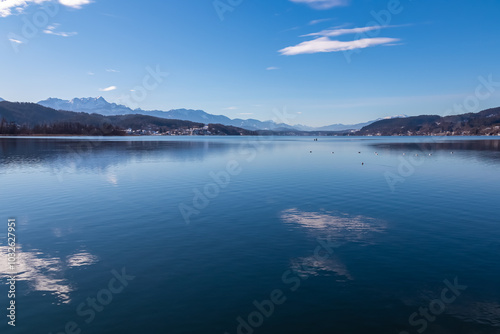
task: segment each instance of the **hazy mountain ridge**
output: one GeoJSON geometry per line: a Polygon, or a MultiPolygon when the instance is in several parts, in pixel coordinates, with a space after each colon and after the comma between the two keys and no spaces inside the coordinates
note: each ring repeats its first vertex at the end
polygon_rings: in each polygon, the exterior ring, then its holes
{"type": "MultiPolygon", "coordinates": [[[[42,126],[51,126],[60,127],[63,123],[67,129],[69,124],[84,126],[90,126],[97,128],[110,125],[120,129],[131,129],[137,131],[143,130],[165,132],[191,129],[195,128],[199,129],[203,128],[205,124],[182,120],[162,118],[139,114],[119,115],[105,116],[101,114],[58,110],[33,103],[23,103],[2,101],[0,104],[0,121],[10,124],[8,129],[22,128],[26,131],[42,126]],[[11,122],[15,127],[10,126],[11,122]]],[[[215,124],[209,124],[208,129],[213,134],[247,135],[255,133],[235,127],[215,124]]]]}
{"type": "Polygon", "coordinates": [[[241,119],[231,119],[222,115],[215,115],[209,114],[202,110],[180,109],[175,109],[168,111],[154,110],[132,109],[125,106],[107,102],[102,96],[97,98],[75,98],[71,100],[63,100],[55,98],[51,98],[38,102],[40,105],[58,110],[64,110],[78,112],[98,113],[105,116],[139,114],[169,119],[177,119],[207,124],[214,123],[243,128],[249,130],[266,129],[271,130],[277,127],[290,127],[289,125],[283,124],[277,124],[271,121],[264,122],[252,119],[245,120],[241,119]]]}
{"type": "Polygon", "coordinates": [[[407,115],[402,114],[395,116],[380,118],[374,120],[362,123],[346,125],[347,124],[334,124],[326,126],[318,127],[312,127],[301,125],[293,125],[293,127],[299,130],[304,131],[340,131],[355,130],[359,130],[366,126],[381,120],[387,119],[400,118],[407,118],[407,115]]]}
{"type": "MultiPolygon", "coordinates": [[[[226,116],[209,114],[202,110],[182,109],[174,109],[169,111],[153,110],[132,109],[122,105],[107,102],[102,96],[96,98],[75,98],[71,100],[64,100],[55,98],[51,98],[38,102],[38,104],[58,110],[64,110],[78,112],[96,113],[107,116],[116,115],[140,114],[169,119],[176,119],[208,124],[209,123],[214,123],[237,127],[253,131],[258,130],[291,131],[295,130],[302,131],[335,131],[358,130],[382,118],[363,123],[349,125],[341,124],[336,124],[319,127],[313,127],[301,125],[290,125],[282,123],[276,123],[273,121],[261,121],[254,119],[231,119],[226,116]]],[[[394,117],[408,117],[405,115],[400,115],[394,117]]]]}
{"type": "MultiPolygon", "coordinates": [[[[303,131],[286,126],[276,126],[273,131],[267,129],[255,131],[247,130],[243,128],[214,122],[206,122],[212,116],[202,111],[197,112],[198,117],[203,118],[203,122],[197,122],[138,114],[112,115],[108,116],[96,113],[79,112],[58,110],[33,103],[24,103],[0,101],[0,118],[3,128],[13,129],[17,128],[32,129],[37,126],[50,126],[61,129],[71,129],[75,127],[81,130],[86,127],[97,127],[108,125],[119,129],[131,129],[135,131],[147,131],[148,134],[163,133],[180,130],[197,129],[195,134],[249,135],[253,134],[296,135],[350,135],[373,136],[406,136],[419,135],[423,136],[438,135],[500,135],[500,107],[484,110],[480,112],[449,116],[427,115],[408,117],[404,115],[382,119],[365,126],[357,132],[350,129],[337,131],[327,130],[340,124],[319,128],[324,130],[303,131]]],[[[98,98],[91,101],[93,106],[96,102],[102,106],[116,108],[121,106],[110,104],[98,98]]],[[[168,115],[191,115],[192,111],[184,109],[180,109],[168,115]]],[[[174,134],[189,134],[183,131],[174,134]]],[[[64,100],[59,106],[64,107],[64,100]]],[[[79,101],[73,105],[78,106],[79,101]]]]}

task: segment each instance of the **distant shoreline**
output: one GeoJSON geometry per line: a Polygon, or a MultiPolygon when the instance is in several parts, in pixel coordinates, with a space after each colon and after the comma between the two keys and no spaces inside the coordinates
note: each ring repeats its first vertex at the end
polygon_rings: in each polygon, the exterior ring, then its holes
{"type": "Polygon", "coordinates": [[[143,137],[197,137],[195,138],[204,137],[263,137],[267,136],[284,137],[323,137],[321,138],[330,137],[372,137],[376,138],[385,137],[478,137],[491,138],[500,137],[500,135],[465,135],[461,134],[457,135],[373,135],[351,134],[318,135],[316,134],[305,134],[301,133],[296,135],[290,134],[268,134],[246,135],[129,135],[131,134],[105,136],[101,135],[69,134],[14,134],[16,135],[8,134],[0,134],[0,138],[32,137],[97,137],[95,138],[104,137],[104,138],[111,137],[132,137],[136,138],[143,137]]]}

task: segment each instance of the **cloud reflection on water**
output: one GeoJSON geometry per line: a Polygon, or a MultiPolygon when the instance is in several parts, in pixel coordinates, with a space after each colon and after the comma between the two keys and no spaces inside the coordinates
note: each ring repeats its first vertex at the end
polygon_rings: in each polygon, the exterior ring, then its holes
{"type": "Polygon", "coordinates": [[[290,268],[296,273],[300,276],[304,277],[313,276],[330,276],[330,272],[342,277],[336,281],[341,282],[348,280],[354,280],[350,273],[347,269],[345,265],[335,255],[327,259],[319,259],[313,256],[308,257],[304,257],[292,259],[291,260],[290,268]]]}
{"type": "Polygon", "coordinates": [[[97,262],[98,258],[95,256],[89,253],[85,252],[81,252],[70,256],[68,256],[66,262],[69,267],[89,266],[97,262]]]}
{"type": "MultiPolygon", "coordinates": [[[[368,242],[374,233],[385,232],[385,223],[373,218],[360,215],[353,216],[346,214],[341,214],[330,212],[309,212],[301,211],[295,208],[282,211],[281,216],[284,223],[303,229],[317,238],[326,238],[334,242],[338,248],[343,244],[353,242],[368,242]]],[[[290,260],[290,266],[293,271],[303,276],[329,276],[331,272],[343,278],[336,281],[354,280],[346,266],[335,253],[325,259],[314,256],[295,258],[290,260]]]]}
{"type": "Polygon", "coordinates": [[[353,216],[346,214],[341,214],[330,212],[305,212],[294,208],[283,211],[281,215],[282,220],[287,224],[294,225],[305,229],[309,232],[321,236],[327,235],[339,242],[367,242],[373,233],[377,233],[384,232],[386,228],[385,223],[376,219],[360,215],[353,216]]]}
{"type": "MultiPolygon", "coordinates": [[[[25,281],[32,291],[48,292],[57,297],[60,303],[68,303],[71,301],[70,294],[74,289],[68,279],[64,278],[64,270],[69,267],[79,267],[92,265],[98,261],[97,257],[87,252],[81,252],[68,256],[65,260],[58,257],[48,257],[42,252],[37,250],[31,251],[23,251],[21,245],[17,245],[16,250],[16,281],[25,281]]],[[[0,262],[0,278],[4,278],[12,275],[6,259],[0,262]]],[[[8,250],[8,246],[0,246],[0,253],[7,254],[8,250]]]]}

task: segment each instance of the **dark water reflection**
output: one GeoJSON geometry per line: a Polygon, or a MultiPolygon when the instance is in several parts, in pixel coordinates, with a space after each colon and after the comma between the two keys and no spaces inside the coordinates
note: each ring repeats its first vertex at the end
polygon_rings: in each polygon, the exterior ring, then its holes
{"type": "Polygon", "coordinates": [[[91,140],[37,139],[0,139],[0,155],[2,164],[10,164],[51,163],[55,161],[76,160],[81,162],[91,159],[98,159],[104,157],[109,157],[109,164],[119,163],[116,159],[122,158],[125,162],[132,157],[143,159],[160,155],[182,161],[201,161],[211,154],[219,154],[231,149],[231,145],[223,143],[211,142],[165,141],[131,141],[91,140]]]}

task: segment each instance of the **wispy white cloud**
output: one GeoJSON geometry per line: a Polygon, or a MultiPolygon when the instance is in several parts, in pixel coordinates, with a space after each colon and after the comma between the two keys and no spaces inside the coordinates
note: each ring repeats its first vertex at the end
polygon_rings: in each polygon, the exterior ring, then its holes
{"type": "Polygon", "coordinates": [[[70,7],[77,9],[83,8],[81,7],[84,5],[86,5],[91,3],[94,1],[88,0],[59,0],[59,4],[60,3],[65,6],[70,7]]]}
{"type": "Polygon", "coordinates": [[[325,19],[321,19],[313,20],[309,22],[309,25],[315,25],[320,23],[327,22],[332,20],[331,18],[327,18],[325,19]]]}
{"type": "Polygon", "coordinates": [[[232,106],[230,107],[224,108],[224,110],[237,110],[238,108],[239,107],[232,106]]]}
{"type": "Polygon", "coordinates": [[[32,4],[41,4],[47,2],[58,2],[62,5],[73,8],[77,9],[81,9],[83,5],[89,4],[94,1],[88,0],[57,0],[59,1],[53,0],[0,0],[0,17],[6,17],[15,13],[22,13],[26,7],[32,4]]]}
{"type": "Polygon", "coordinates": [[[317,36],[332,37],[340,36],[344,35],[353,34],[362,34],[366,33],[370,31],[380,30],[390,28],[402,27],[404,25],[391,25],[393,26],[387,25],[383,26],[379,25],[370,26],[351,28],[346,28],[336,27],[329,29],[323,30],[319,32],[302,35],[301,37],[317,36]]]}
{"type": "Polygon", "coordinates": [[[119,73],[120,71],[113,69],[106,69],[107,72],[114,73],[119,73]]]}
{"type": "Polygon", "coordinates": [[[91,71],[87,72],[87,74],[91,76],[95,75],[95,73],[93,72],[89,72],[91,71]]]}
{"type": "Polygon", "coordinates": [[[289,0],[295,3],[302,3],[308,5],[314,9],[322,10],[334,8],[335,7],[346,6],[348,5],[350,1],[348,0],[289,0]]]}
{"type": "Polygon", "coordinates": [[[280,68],[276,67],[269,67],[265,69],[269,71],[275,70],[278,70],[280,68]]]}
{"type": "Polygon", "coordinates": [[[401,39],[389,38],[367,38],[351,41],[344,41],[332,40],[327,37],[322,37],[309,41],[303,42],[295,46],[291,46],[278,51],[283,55],[290,55],[309,54],[318,53],[335,52],[366,48],[370,47],[398,42],[401,39]]]}
{"type": "Polygon", "coordinates": [[[23,42],[19,40],[13,38],[9,38],[9,42],[10,41],[17,44],[23,44],[23,42]]]}
{"type": "Polygon", "coordinates": [[[13,10],[17,11],[21,11],[27,6],[29,2],[40,3],[45,1],[47,0],[39,0],[41,1],[33,0],[7,0],[3,1],[0,1],[0,17],[5,17],[11,15],[13,10]]]}
{"type": "Polygon", "coordinates": [[[43,31],[45,34],[49,34],[64,37],[69,37],[77,35],[77,32],[64,32],[56,31],[56,30],[59,26],[59,24],[55,23],[57,24],[50,25],[43,31]]]}
{"type": "Polygon", "coordinates": [[[367,26],[365,27],[350,28],[338,29],[338,28],[323,30],[319,32],[302,35],[301,37],[317,36],[321,36],[332,37],[350,34],[359,34],[375,30],[379,30],[387,27],[381,26],[367,26]]]}
{"type": "Polygon", "coordinates": [[[103,92],[107,92],[112,91],[117,89],[117,87],[115,86],[109,86],[111,87],[103,88],[99,89],[99,91],[103,92]]]}

